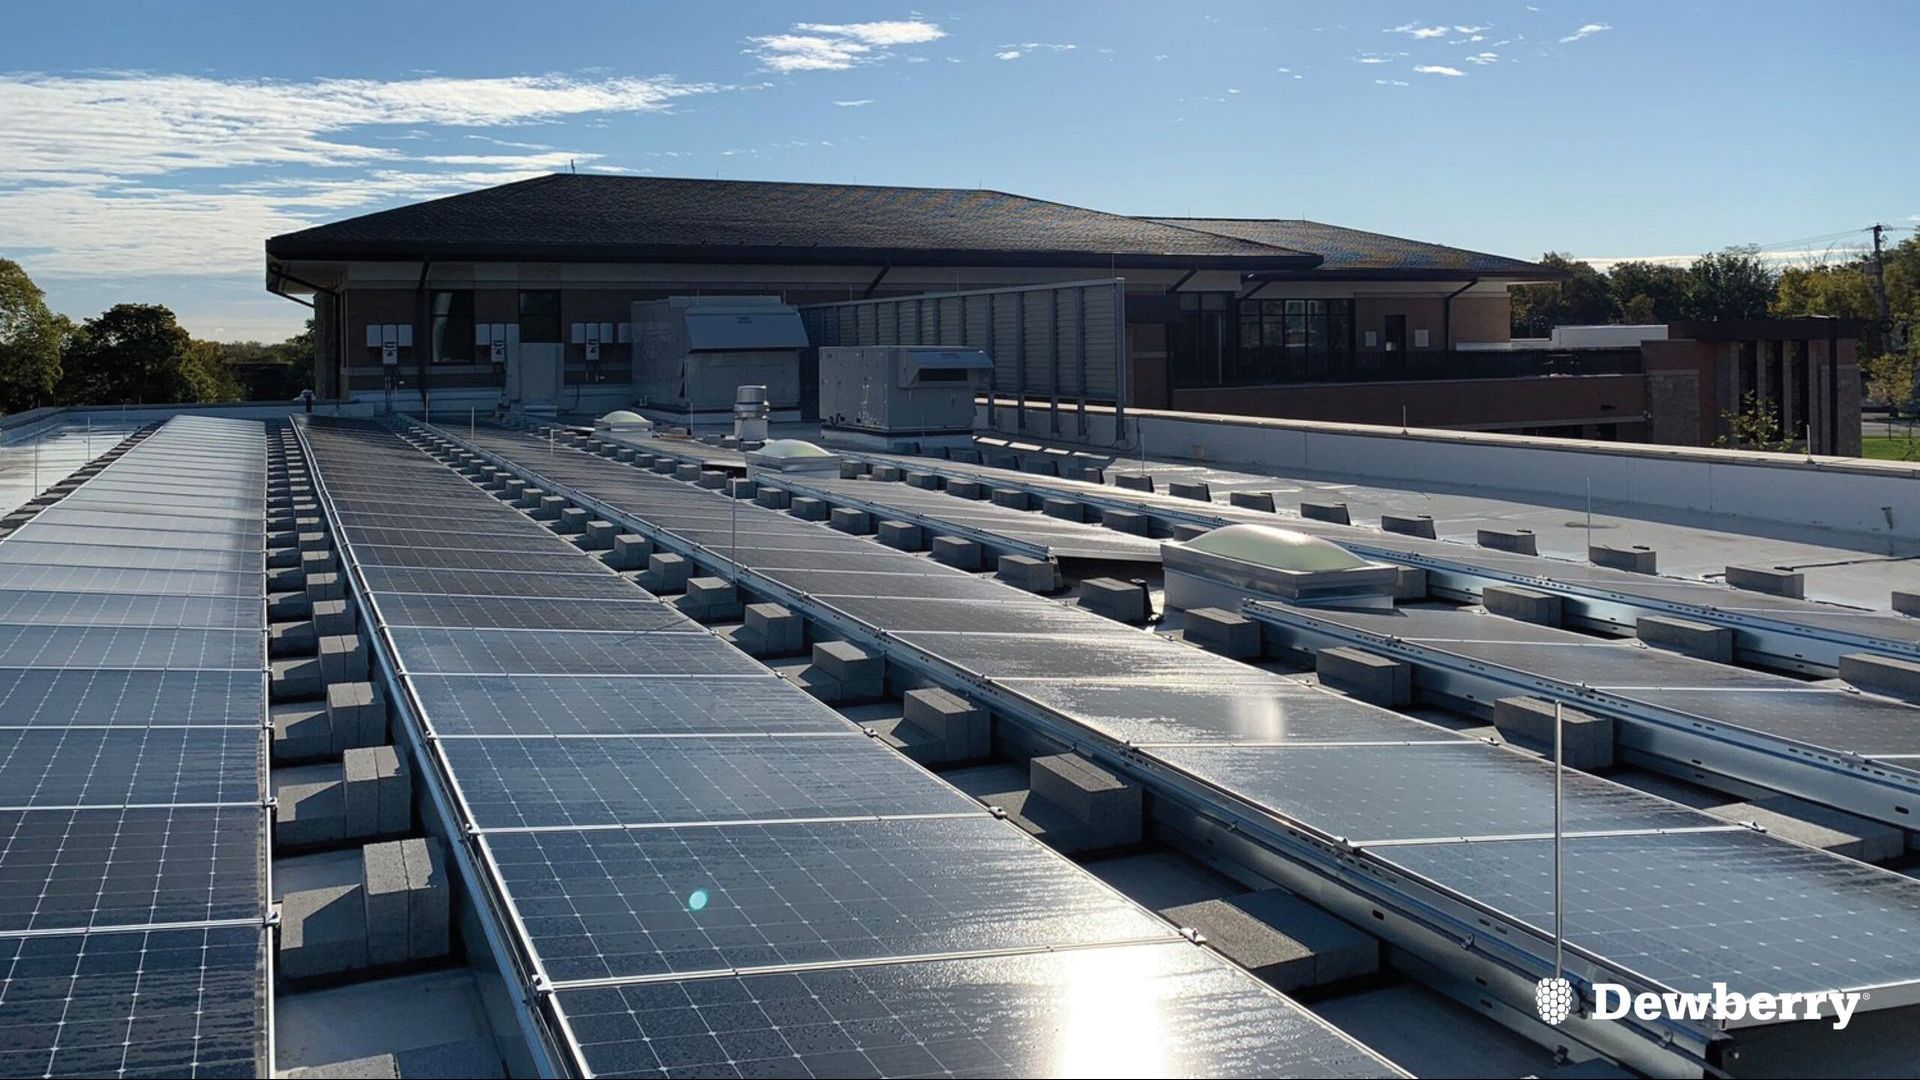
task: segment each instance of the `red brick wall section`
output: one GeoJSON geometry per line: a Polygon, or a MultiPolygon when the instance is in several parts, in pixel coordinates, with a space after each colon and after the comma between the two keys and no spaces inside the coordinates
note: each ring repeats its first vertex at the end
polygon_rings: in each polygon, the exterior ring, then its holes
{"type": "Polygon", "coordinates": [[[1214,389],[1175,389],[1170,406],[1176,410],[1399,426],[1404,410],[1407,424],[1418,427],[1518,428],[1617,417],[1616,424],[1639,426],[1647,409],[1646,382],[1640,374],[1541,378],[1333,384],[1214,389]]]}

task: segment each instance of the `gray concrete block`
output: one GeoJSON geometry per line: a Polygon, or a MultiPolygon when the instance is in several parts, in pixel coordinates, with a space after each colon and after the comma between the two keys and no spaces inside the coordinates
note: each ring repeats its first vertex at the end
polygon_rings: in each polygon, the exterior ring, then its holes
{"type": "Polygon", "coordinates": [[[304,568],[300,566],[269,569],[266,578],[268,591],[289,591],[304,588],[306,584],[306,576],[304,568]]]}
{"type": "Polygon", "coordinates": [[[1124,489],[1148,492],[1152,492],[1156,489],[1153,478],[1150,474],[1132,473],[1116,473],[1113,478],[1114,486],[1124,489]]]}
{"type": "Polygon", "coordinates": [[[1352,523],[1347,503],[1342,502],[1302,501],[1299,505],[1299,515],[1305,519],[1345,525],[1352,523]]]}
{"type": "Polygon", "coordinates": [[[544,499],[548,497],[548,493],[541,488],[528,486],[521,493],[515,502],[516,506],[537,518],[539,509],[544,499]]]}
{"type": "Polygon", "coordinates": [[[1429,598],[1429,583],[1425,569],[1412,567],[1396,567],[1392,597],[1396,602],[1419,601],[1429,598]]]}
{"type": "Polygon", "coordinates": [[[656,552],[649,556],[643,587],[654,593],[671,593],[683,591],[692,573],[692,565],[682,556],[666,552],[656,552]]]}
{"type": "Polygon", "coordinates": [[[310,621],[276,622],[269,625],[268,656],[282,658],[313,655],[316,650],[318,637],[314,623],[310,621]]]}
{"type": "Polygon", "coordinates": [[[930,544],[932,556],[936,561],[964,570],[975,571],[980,569],[983,563],[981,547],[977,542],[963,538],[948,536],[934,536],[930,544]]]}
{"type": "Polygon", "coordinates": [[[332,741],[328,714],[325,708],[311,703],[291,703],[270,706],[269,714],[272,725],[271,756],[275,763],[304,761],[328,757],[332,752],[332,741]]]}
{"type": "Polygon", "coordinates": [[[1776,567],[1757,567],[1728,565],[1725,571],[1725,580],[1728,585],[1735,588],[1798,599],[1804,598],[1804,575],[1798,572],[1776,567]]]}
{"type": "Polygon", "coordinates": [[[868,475],[868,479],[881,482],[896,482],[902,480],[902,469],[892,465],[874,465],[868,475]]]}
{"type": "Polygon", "coordinates": [[[662,453],[654,457],[652,463],[649,467],[652,472],[663,475],[672,475],[676,476],[681,464],[678,460],[662,453]]]}
{"type": "MultiPolygon", "coordinates": [[[[346,600],[326,600],[312,604],[310,609],[311,623],[316,637],[336,636],[355,633],[357,629],[357,609],[346,600]]],[[[317,652],[317,639],[313,645],[317,652]]]]}
{"type": "Polygon", "coordinates": [[[699,487],[712,490],[718,490],[724,487],[729,477],[728,473],[722,470],[701,470],[696,479],[696,483],[699,487]]]}
{"type": "Polygon", "coordinates": [[[1734,653],[1734,634],[1733,629],[1672,616],[1641,615],[1636,624],[1636,634],[1639,640],[1651,646],[1719,663],[1732,663],[1734,653]]]}
{"type": "Polygon", "coordinates": [[[812,651],[813,664],[827,674],[848,683],[880,683],[884,673],[881,658],[849,642],[841,641],[816,643],[812,651]]]}
{"type": "Polygon", "coordinates": [[[1412,696],[1411,668],[1403,662],[1347,646],[1322,648],[1315,655],[1315,672],[1323,685],[1340,690],[1360,700],[1391,708],[1409,704],[1412,696]]]}
{"type": "Polygon", "coordinates": [[[856,479],[864,475],[870,470],[870,466],[865,462],[850,460],[842,460],[839,465],[840,477],[844,479],[856,479]]]}
{"type": "Polygon", "coordinates": [[[1229,493],[1229,501],[1232,506],[1268,512],[1276,512],[1277,508],[1274,497],[1270,492],[1248,492],[1236,491],[1229,493]]]}
{"type": "Polygon", "coordinates": [[[723,489],[724,493],[735,499],[752,499],[756,496],[758,488],[758,482],[750,479],[730,477],[723,489]]]}
{"type": "Polygon", "coordinates": [[[1184,523],[1174,523],[1171,530],[1174,540],[1181,542],[1190,541],[1211,531],[1213,527],[1184,523]]]}
{"type": "MultiPolygon", "coordinates": [[[[1615,731],[1612,719],[1563,706],[1561,712],[1562,760],[1568,767],[1587,771],[1610,768],[1614,763],[1615,731]]],[[[1494,723],[1501,736],[1551,756],[1554,739],[1554,703],[1528,695],[1500,698],[1495,704],[1494,723]]]]}
{"type": "Polygon", "coordinates": [[[445,956],[449,949],[450,905],[451,890],[442,841],[435,837],[409,838],[400,842],[406,865],[409,903],[408,918],[411,958],[418,960],[445,956]]]}
{"type": "Polygon", "coordinates": [[[368,929],[367,944],[367,959],[370,966],[401,963],[411,959],[408,874],[401,841],[366,844],[362,849],[362,892],[368,929]]]}
{"type": "Polygon", "coordinates": [[[991,491],[984,483],[970,480],[949,480],[946,485],[946,492],[955,497],[978,501],[988,498],[991,491]]]}
{"type": "Polygon", "coordinates": [[[1099,522],[1106,528],[1133,535],[1151,536],[1151,519],[1142,512],[1113,509],[1102,509],[1099,522]]]}
{"type": "Polygon", "coordinates": [[[1082,581],[1079,605],[1105,617],[1132,624],[1144,623],[1150,615],[1148,594],[1144,582],[1133,582],[1110,578],[1093,578],[1082,581]]]}
{"type": "Polygon", "coordinates": [[[311,658],[270,659],[269,701],[274,703],[305,701],[319,698],[323,695],[326,684],[319,659],[311,658]]]}
{"type": "Polygon", "coordinates": [[[289,892],[282,897],[278,973],[288,979],[306,979],[338,974],[367,966],[367,920],[362,887],[358,884],[289,892]]]}
{"type": "Polygon", "coordinates": [[[771,603],[747,604],[743,612],[746,651],[755,656],[782,656],[800,653],[804,647],[804,624],[800,617],[782,605],[771,603]]]}
{"type": "Polygon", "coordinates": [[[673,467],[673,477],[678,480],[691,482],[699,480],[704,470],[700,465],[692,463],[676,463],[673,467]]]}
{"type": "Polygon", "coordinates": [[[790,500],[789,511],[791,515],[804,520],[819,521],[827,519],[830,509],[827,503],[817,498],[809,497],[795,497],[790,500]]]}
{"type": "Polygon", "coordinates": [[[390,745],[347,749],[343,754],[342,763],[347,836],[358,838],[391,835],[407,831],[411,824],[411,788],[410,775],[396,749],[390,745]]]}
{"type": "Polygon", "coordinates": [[[1115,847],[1138,843],[1141,838],[1142,805],[1140,788],[1076,754],[1069,753],[1033,757],[1029,763],[1029,785],[1034,797],[1045,800],[1097,835],[1090,847],[1115,847]]]}
{"type": "Polygon", "coordinates": [[[1230,658],[1241,659],[1258,657],[1263,652],[1259,625],[1236,613],[1217,608],[1203,607],[1186,612],[1183,626],[1184,636],[1188,642],[1230,658]]]}
{"type": "Polygon", "coordinates": [[[653,549],[651,540],[640,534],[617,534],[613,539],[611,550],[603,559],[608,565],[617,570],[634,570],[644,568],[653,549]]]}
{"type": "Polygon", "coordinates": [[[591,516],[588,511],[582,508],[569,506],[561,510],[554,525],[554,531],[562,535],[584,534],[591,516]]]}
{"type": "Polygon", "coordinates": [[[1210,946],[1284,993],[1371,976],[1380,968],[1380,943],[1376,938],[1278,888],[1173,907],[1161,913],[1176,924],[1199,931],[1210,946]]]}
{"type": "Polygon", "coordinates": [[[742,613],[742,604],[734,584],[720,577],[699,576],[687,578],[684,595],[674,601],[675,606],[683,613],[698,621],[708,622],[738,619],[742,613]]]}
{"type": "Polygon", "coordinates": [[[790,493],[783,489],[761,486],[755,493],[754,498],[756,503],[762,506],[775,509],[787,509],[790,503],[791,497],[790,493]]]}
{"type": "Polygon", "coordinates": [[[337,843],[346,833],[346,808],[341,766],[329,763],[273,769],[272,779],[274,795],[274,837],[276,848],[297,848],[337,843]]]}
{"type": "Polygon", "coordinates": [[[1758,825],[1770,833],[1801,844],[1868,862],[1879,863],[1899,858],[1906,852],[1906,838],[1901,829],[1789,796],[1781,795],[1749,802],[1708,807],[1707,812],[1723,820],[1758,825]]]}
{"type": "Polygon", "coordinates": [[[930,737],[923,755],[913,755],[924,764],[933,765],[987,758],[990,752],[990,726],[986,710],[952,693],[936,688],[920,688],[905,693],[903,722],[930,737]]]}
{"type": "Polygon", "coordinates": [[[1200,501],[1211,501],[1210,485],[1203,481],[1173,481],[1168,484],[1168,494],[1177,497],[1200,501]]]}
{"type": "Polygon", "coordinates": [[[266,565],[269,570],[277,570],[291,568],[301,568],[305,554],[296,547],[289,544],[276,546],[270,544],[266,554],[266,565]]]}
{"type": "Polygon", "coordinates": [[[383,745],[387,742],[388,728],[384,699],[373,684],[363,681],[331,683],[326,689],[326,709],[332,748],[335,753],[342,753],[351,748],[383,745]]]}
{"type": "Polygon", "coordinates": [[[1060,582],[1058,567],[1053,561],[1018,555],[1004,555],[999,558],[996,569],[996,577],[1014,587],[1037,593],[1050,593],[1059,588],[1060,582]]]}
{"type": "Polygon", "coordinates": [[[606,551],[611,550],[618,529],[612,522],[591,518],[586,524],[580,544],[583,549],[589,551],[606,551]]]}
{"type": "Polygon", "coordinates": [[[1531,555],[1537,554],[1537,536],[1529,529],[1481,528],[1476,531],[1476,541],[1479,546],[1491,549],[1531,555]]]}
{"type": "Polygon", "coordinates": [[[1642,546],[1588,545],[1589,561],[1595,565],[1644,574],[1657,574],[1657,553],[1653,548],[1642,546]]]}
{"type": "Polygon", "coordinates": [[[569,507],[567,500],[563,496],[542,494],[539,499],[538,504],[528,512],[535,520],[558,522],[569,507]]]}
{"type": "Polygon", "coordinates": [[[924,547],[923,532],[919,526],[905,522],[895,521],[882,521],[877,524],[877,533],[879,542],[887,546],[906,551],[919,551],[924,547]]]}
{"type": "Polygon", "coordinates": [[[470,1039],[404,1050],[393,1055],[400,1078],[435,1078],[458,1077],[470,1080],[497,1080],[505,1075],[496,1047],[489,1039],[470,1039]]]}
{"type": "Polygon", "coordinates": [[[304,590],[309,602],[314,602],[332,599],[343,599],[345,595],[345,584],[341,575],[336,572],[308,575],[304,582],[304,590]]]}
{"type": "Polygon", "coordinates": [[[1562,600],[1559,596],[1517,586],[1499,585],[1486,585],[1482,592],[1482,604],[1489,613],[1522,621],[1556,627],[1562,623],[1562,600]]]}
{"type": "Polygon", "coordinates": [[[1059,498],[1047,498],[1042,500],[1041,509],[1046,516],[1074,522],[1082,522],[1086,519],[1087,508],[1084,504],[1071,499],[1059,498]]]}
{"type": "Polygon", "coordinates": [[[1920,593],[1895,590],[1891,592],[1890,603],[1892,610],[1898,613],[1911,616],[1920,616],[1920,593]]]}
{"type": "Polygon", "coordinates": [[[311,616],[312,606],[304,590],[270,593],[267,602],[267,613],[270,620],[281,621],[307,619],[311,616]]]}
{"type": "Polygon", "coordinates": [[[940,490],[942,486],[941,478],[937,474],[912,471],[906,471],[903,477],[904,481],[910,486],[927,490],[940,490]]]}
{"type": "Polygon", "coordinates": [[[299,548],[302,552],[326,550],[330,549],[331,543],[328,533],[322,530],[315,530],[296,533],[299,548]]]}
{"type": "Polygon", "coordinates": [[[318,642],[318,655],[322,679],[327,683],[366,681],[369,672],[367,649],[364,639],[359,634],[323,636],[318,642]]]}
{"type": "Polygon", "coordinates": [[[518,505],[521,501],[529,486],[525,480],[514,477],[508,476],[503,481],[500,487],[500,493],[505,500],[518,505]]]}
{"type": "Polygon", "coordinates": [[[1914,703],[1920,703],[1920,663],[1892,657],[1865,653],[1844,654],[1839,658],[1838,673],[1841,679],[1864,691],[1883,695],[1914,703]]]}
{"type": "Polygon", "coordinates": [[[999,488],[992,491],[991,498],[993,505],[1015,510],[1028,511],[1032,509],[1032,496],[1023,490],[999,488]]]}
{"type": "Polygon", "coordinates": [[[833,529],[855,535],[867,535],[873,531],[872,518],[866,511],[848,507],[837,507],[830,510],[829,523],[833,529]]]}

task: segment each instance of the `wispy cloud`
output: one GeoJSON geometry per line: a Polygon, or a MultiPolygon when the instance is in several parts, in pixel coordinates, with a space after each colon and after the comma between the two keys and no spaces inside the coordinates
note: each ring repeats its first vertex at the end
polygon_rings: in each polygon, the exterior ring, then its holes
{"type": "Polygon", "coordinates": [[[1465,62],[1480,65],[1489,65],[1499,62],[1499,53],[1488,51],[1464,57],[1465,62]]]}
{"type": "Polygon", "coordinates": [[[1463,77],[1466,73],[1458,68],[1442,65],[1419,65],[1412,68],[1415,73],[1453,77],[1463,77]]]}
{"type": "Polygon", "coordinates": [[[1374,83],[1381,86],[1406,87],[1411,84],[1403,80],[1379,78],[1374,80],[1374,83]]]}
{"type": "Polygon", "coordinates": [[[1443,37],[1452,32],[1450,27],[1444,25],[1422,26],[1417,23],[1410,22],[1386,29],[1382,32],[1408,35],[1418,39],[1430,39],[1443,37]]]}
{"type": "Polygon", "coordinates": [[[875,99],[867,98],[862,99],[840,100],[836,100],[832,103],[838,107],[847,108],[853,108],[866,106],[874,103],[875,99]]]}
{"type": "Polygon", "coordinates": [[[1603,23],[1586,23],[1572,33],[1559,39],[1560,43],[1570,43],[1579,41],[1591,36],[1611,30],[1611,25],[1603,23]]]}
{"type": "Polygon", "coordinates": [[[1058,52],[1075,51],[1079,46],[1069,43],[1024,42],[1022,43],[1002,45],[994,54],[995,58],[1004,61],[1016,60],[1030,53],[1047,51],[1058,52]]]}
{"type": "Polygon", "coordinates": [[[797,23],[789,32],[748,38],[746,53],[757,58],[765,69],[783,73],[824,70],[841,70],[887,58],[896,47],[931,43],[947,36],[939,24],[917,19],[842,24],[797,23]]]}

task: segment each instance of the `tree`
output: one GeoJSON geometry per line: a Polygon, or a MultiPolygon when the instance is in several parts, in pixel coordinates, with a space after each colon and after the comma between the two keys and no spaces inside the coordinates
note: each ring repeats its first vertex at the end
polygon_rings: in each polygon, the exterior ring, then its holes
{"type": "Polygon", "coordinates": [[[1512,289],[1512,333],[1522,337],[1547,337],[1555,325],[1599,324],[1613,321],[1618,309],[1609,290],[1606,276],[1586,262],[1573,260],[1561,253],[1547,252],[1540,259],[1542,265],[1565,273],[1567,277],[1559,283],[1523,286],[1512,289]]]}
{"type": "Polygon", "coordinates": [[[61,378],[61,344],[68,326],[45,306],[44,294],[17,263],[0,258],[0,415],[50,403],[61,378]]]}
{"type": "Polygon", "coordinates": [[[194,356],[191,339],[170,310],[162,305],[120,304],[85,322],[74,336],[65,359],[61,393],[66,402],[91,404],[160,403],[202,400],[199,392],[213,384],[204,370],[205,354],[194,356]]]}
{"type": "Polygon", "coordinates": [[[1734,247],[1700,257],[1687,270],[1687,302],[1689,317],[1704,319],[1748,319],[1765,317],[1774,298],[1776,275],[1760,256],[1757,248],[1734,247]]]}
{"type": "Polygon", "coordinates": [[[1916,377],[1916,358],[1920,356],[1920,344],[1910,344],[1908,349],[1901,353],[1887,353],[1861,359],[1861,367],[1865,382],[1865,396],[1868,403],[1900,409],[1908,402],[1916,377]]]}
{"type": "Polygon", "coordinates": [[[1792,448],[1792,441],[1782,433],[1779,413],[1773,401],[1759,396],[1756,392],[1750,391],[1743,396],[1741,412],[1735,413],[1722,411],[1721,418],[1729,433],[1718,437],[1716,444],[1722,447],[1768,451],[1784,451],[1792,448]]]}
{"type": "Polygon", "coordinates": [[[1670,322],[1688,317],[1688,274],[1678,267],[1639,260],[1616,263],[1607,274],[1608,289],[1625,322],[1637,324],[1670,322]]]}

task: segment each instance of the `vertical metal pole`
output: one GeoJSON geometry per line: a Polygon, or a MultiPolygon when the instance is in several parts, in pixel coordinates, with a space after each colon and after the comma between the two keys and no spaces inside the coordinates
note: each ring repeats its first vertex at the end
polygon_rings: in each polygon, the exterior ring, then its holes
{"type": "Polygon", "coordinates": [[[1591,476],[1586,478],[1586,523],[1587,542],[1590,548],[1592,544],[1593,514],[1593,504],[1591,476]]]}
{"type": "Polygon", "coordinates": [[[1554,709],[1554,789],[1553,872],[1554,932],[1554,978],[1563,977],[1563,870],[1562,855],[1563,833],[1563,705],[1556,701],[1554,709]]]}
{"type": "Polygon", "coordinates": [[[470,406],[470,420],[469,431],[470,441],[475,437],[477,408],[470,406]]]}

